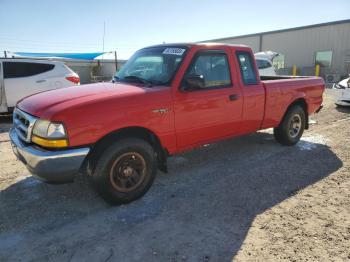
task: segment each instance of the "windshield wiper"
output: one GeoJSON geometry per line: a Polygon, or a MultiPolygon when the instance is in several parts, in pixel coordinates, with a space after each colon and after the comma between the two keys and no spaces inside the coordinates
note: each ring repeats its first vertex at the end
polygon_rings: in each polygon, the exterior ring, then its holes
{"type": "Polygon", "coordinates": [[[125,76],[124,79],[134,79],[140,82],[145,84],[148,87],[152,87],[152,82],[143,78],[133,75],[127,75],[129,76],[125,76]]]}

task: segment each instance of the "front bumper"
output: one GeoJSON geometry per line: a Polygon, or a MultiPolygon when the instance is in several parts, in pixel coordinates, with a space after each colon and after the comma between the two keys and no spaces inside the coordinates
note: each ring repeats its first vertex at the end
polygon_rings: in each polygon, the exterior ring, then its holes
{"type": "Polygon", "coordinates": [[[13,151],[19,160],[25,164],[27,168],[33,175],[38,177],[45,181],[53,183],[64,183],[73,181],[75,174],[78,173],[86,157],[90,150],[89,148],[83,148],[55,151],[51,151],[25,144],[19,138],[15,130],[11,129],[9,134],[13,151]]]}
{"type": "Polygon", "coordinates": [[[343,87],[345,88],[338,90],[340,91],[338,95],[335,103],[336,105],[345,106],[350,106],[350,88],[347,88],[343,87]]]}

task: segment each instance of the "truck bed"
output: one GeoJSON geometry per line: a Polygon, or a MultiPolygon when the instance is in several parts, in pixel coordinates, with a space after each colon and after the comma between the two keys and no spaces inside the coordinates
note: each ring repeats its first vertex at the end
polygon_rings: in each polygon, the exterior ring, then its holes
{"type": "Polygon", "coordinates": [[[282,75],[278,75],[274,76],[260,76],[260,80],[264,81],[265,80],[274,80],[289,79],[293,79],[308,78],[312,78],[314,77],[306,76],[298,76],[282,75]]]}
{"type": "Polygon", "coordinates": [[[286,105],[290,105],[296,100],[301,98],[305,99],[307,114],[313,114],[320,108],[322,101],[322,96],[324,89],[324,82],[322,78],[318,77],[292,76],[261,76],[261,81],[265,89],[265,114],[262,127],[265,128],[277,126],[285,113],[287,109],[286,105]]]}

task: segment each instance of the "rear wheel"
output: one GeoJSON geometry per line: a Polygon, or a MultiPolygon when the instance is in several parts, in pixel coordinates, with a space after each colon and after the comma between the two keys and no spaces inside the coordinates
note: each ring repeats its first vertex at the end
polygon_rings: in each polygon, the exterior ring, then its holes
{"type": "Polygon", "coordinates": [[[304,109],[300,105],[295,105],[288,109],[288,110],[282,121],[278,127],[274,129],[274,135],[276,140],[283,145],[287,145],[290,146],[296,144],[300,139],[304,131],[306,123],[306,117],[304,109]]]}
{"type": "Polygon", "coordinates": [[[128,138],[116,142],[105,150],[97,161],[96,167],[92,174],[92,179],[93,185],[99,194],[108,202],[112,204],[119,204],[131,202],[137,199],[145,194],[153,183],[156,173],[157,168],[154,150],[148,143],[143,140],[135,138],[128,138]]]}

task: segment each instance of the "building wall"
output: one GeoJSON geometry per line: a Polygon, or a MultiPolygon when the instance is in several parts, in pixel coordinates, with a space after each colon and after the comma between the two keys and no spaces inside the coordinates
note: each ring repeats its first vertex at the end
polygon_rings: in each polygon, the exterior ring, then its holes
{"type": "Polygon", "coordinates": [[[272,50],[281,53],[285,55],[285,67],[291,67],[295,65],[298,67],[313,67],[315,64],[315,56],[317,51],[324,51],[329,50],[333,51],[332,62],[330,70],[333,73],[345,74],[347,70],[345,61],[350,61],[350,23],[331,25],[284,32],[264,34],[262,38],[262,50],[272,50]]]}
{"type": "MultiPolygon", "coordinates": [[[[217,41],[221,43],[234,44],[241,44],[249,46],[253,49],[254,52],[259,52],[260,36],[256,35],[255,36],[243,37],[239,38],[227,39],[220,39],[217,41]]],[[[214,39],[213,41],[215,41],[214,39]]]]}
{"type": "Polygon", "coordinates": [[[317,51],[333,51],[332,56],[332,63],[330,68],[321,68],[321,76],[330,73],[335,73],[344,76],[350,73],[350,20],[335,22],[299,28],[260,33],[251,35],[211,40],[209,41],[236,44],[244,44],[250,46],[254,52],[272,50],[285,55],[285,69],[279,70],[283,74],[288,74],[292,72],[291,67],[296,64],[298,70],[298,74],[305,75],[310,75],[314,73],[315,59],[317,51]]]}

